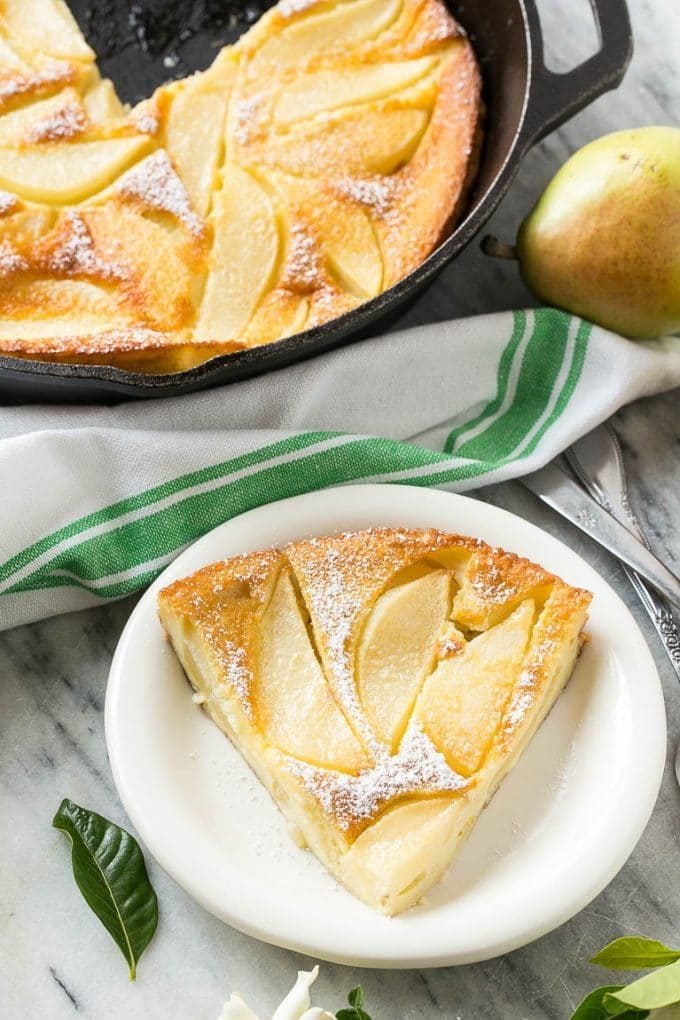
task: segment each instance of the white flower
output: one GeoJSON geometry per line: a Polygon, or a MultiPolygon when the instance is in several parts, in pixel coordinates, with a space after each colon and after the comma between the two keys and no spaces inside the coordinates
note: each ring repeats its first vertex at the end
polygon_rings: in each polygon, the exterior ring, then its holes
{"type": "MultiPolygon", "coordinates": [[[[295,985],[273,1014],[272,1020],[336,1020],[334,1015],[318,1007],[311,1007],[309,989],[318,976],[319,969],[317,965],[311,972],[298,972],[298,977],[295,985]]],[[[252,1012],[239,995],[234,993],[226,1003],[218,1020],[259,1020],[258,1016],[252,1012]]]]}

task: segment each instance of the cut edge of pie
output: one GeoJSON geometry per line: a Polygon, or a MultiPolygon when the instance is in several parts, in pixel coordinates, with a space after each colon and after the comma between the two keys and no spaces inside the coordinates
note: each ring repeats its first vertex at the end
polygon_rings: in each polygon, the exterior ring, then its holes
{"type": "Polygon", "coordinates": [[[475,539],[434,530],[375,529],[303,541],[214,563],[160,591],[159,618],[204,709],[229,737],[268,790],[298,837],[354,896],[391,916],[417,903],[442,876],[489,799],[521,755],[568,680],[580,650],[591,594],[568,584],[533,563],[475,539]]]}

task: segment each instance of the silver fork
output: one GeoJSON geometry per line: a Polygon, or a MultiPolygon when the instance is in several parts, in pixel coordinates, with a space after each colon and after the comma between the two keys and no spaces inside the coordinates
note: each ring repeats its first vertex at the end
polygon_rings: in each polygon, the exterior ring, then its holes
{"type": "MultiPolygon", "coordinates": [[[[652,551],[649,541],[641,523],[634,513],[629,502],[623,455],[618,438],[609,426],[600,426],[565,451],[565,459],[576,477],[589,494],[641,540],[646,547],[652,551]]],[[[636,572],[624,565],[625,572],[654,626],[677,676],[680,682],[680,628],[673,608],[665,598],[654,591],[636,572]]],[[[680,746],[675,756],[675,770],[677,779],[680,784],[680,746]]]]}

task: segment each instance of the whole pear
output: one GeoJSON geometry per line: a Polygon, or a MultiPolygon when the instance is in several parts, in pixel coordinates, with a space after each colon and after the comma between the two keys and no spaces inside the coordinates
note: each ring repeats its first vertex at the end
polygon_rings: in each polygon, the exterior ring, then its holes
{"type": "Polygon", "coordinates": [[[631,338],[656,337],[680,330],[680,128],[648,127],[611,133],[579,149],[557,173],[520,229],[516,247],[522,274],[529,288],[541,299],[631,338]]]}

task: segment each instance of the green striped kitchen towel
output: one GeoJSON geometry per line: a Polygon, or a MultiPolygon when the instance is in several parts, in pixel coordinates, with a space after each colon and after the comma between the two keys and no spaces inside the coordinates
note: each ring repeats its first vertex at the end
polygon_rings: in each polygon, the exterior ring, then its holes
{"type": "Polygon", "coordinates": [[[0,489],[3,524],[0,536],[0,626],[8,627],[124,596],[149,583],[176,554],[208,530],[253,506],[323,487],[358,481],[407,483],[461,490],[516,476],[539,467],[630,400],[680,385],[680,338],[635,344],[563,313],[545,310],[493,315],[428,326],[365,341],[253,380],[185,397],[107,407],[0,407],[0,489]]]}

